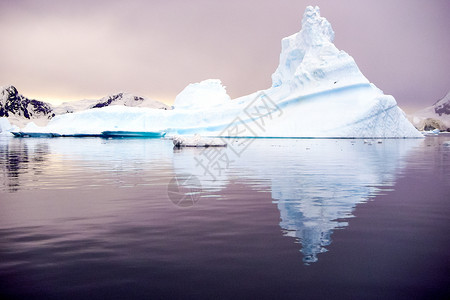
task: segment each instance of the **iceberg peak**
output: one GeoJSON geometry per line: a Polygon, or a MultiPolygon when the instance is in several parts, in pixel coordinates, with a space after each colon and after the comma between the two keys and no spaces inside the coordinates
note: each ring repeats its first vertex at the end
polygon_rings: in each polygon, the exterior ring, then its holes
{"type": "Polygon", "coordinates": [[[305,45],[313,46],[316,45],[320,45],[327,42],[333,42],[334,38],[334,32],[331,25],[326,18],[320,16],[320,9],[318,6],[312,7],[313,6],[308,6],[305,11],[303,16],[302,23],[302,28],[298,37],[303,41],[305,45]]]}
{"type": "Polygon", "coordinates": [[[279,66],[272,76],[272,87],[286,87],[292,91],[295,90],[321,90],[323,86],[336,87],[335,85],[344,86],[359,83],[369,83],[368,81],[360,71],[352,57],[343,51],[338,50],[333,43],[334,37],[334,32],[331,25],[326,18],[320,16],[320,10],[318,6],[308,6],[305,11],[303,17],[301,30],[297,33],[282,39],[282,47],[279,66]]]}

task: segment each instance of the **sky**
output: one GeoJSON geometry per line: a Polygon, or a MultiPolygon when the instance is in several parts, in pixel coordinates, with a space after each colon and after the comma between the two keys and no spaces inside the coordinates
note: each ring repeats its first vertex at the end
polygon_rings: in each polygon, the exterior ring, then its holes
{"type": "Polygon", "coordinates": [[[271,76],[278,64],[282,38],[299,31],[303,13],[307,5],[319,5],[322,15],[330,21],[336,34],[335,45],[353,56],[364,75],[387,94],[393,95],[401,107],[408,112],[431,105],[450,91],[450,0],[379,0],[375,1],[355,0],[276,0],[272,1],[250,0],[147,0],[137,1],[100,0],[96,1],[76,0],[0,0],[0,86],[13,85],[25,96],[57,104],[64,101],[99,98],[118,92],[124,91],[172,104],[177,94],[189,84],[211,78],[221,79],[231,97],[236,98],[271,86],[271,76]]]}

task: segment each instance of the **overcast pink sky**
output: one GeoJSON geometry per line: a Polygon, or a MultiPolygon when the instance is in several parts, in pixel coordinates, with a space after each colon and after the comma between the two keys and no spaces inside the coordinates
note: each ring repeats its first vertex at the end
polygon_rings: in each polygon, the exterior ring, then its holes
{"type": "Polygon", "coordinates": [[[220,78],[233,98],[270,87],[272,74],[277,68],[282,38],[300,30],[303,11],[307,5],[319,5],[323,16],[330,21],[336,34],[335,45],[352,55],[365,76],[386,93],[394,95],[400,106],[409,111],[432,104],[450,90],[450,0],[380,0],[374,1],[352,0],[331,1],[295,0],[262,1],[258,0],[227,1],[205,0],[94,1],[76,0],[70,1],[44,0],[40,1],[0,0],[0,27],[2,40],[0,50],[0,85],[14,84],[24,96],[57,103],[62,101],[101,97],[120,91],[125,91],[172,103],[176,95],[188,84],[210,78],[220,78]]]}

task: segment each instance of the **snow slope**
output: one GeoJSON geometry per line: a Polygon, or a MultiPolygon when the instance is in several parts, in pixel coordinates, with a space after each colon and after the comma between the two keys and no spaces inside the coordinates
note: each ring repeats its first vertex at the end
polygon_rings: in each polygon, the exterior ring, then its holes
{"type": "Polygon", "coordinates": [[[392,96],[385,95],[362,74],[351,56],[337,49],[333,43],[334,33],[330,23],[320,15],[319,8],[308,6],[304,14],[301,31],[283,39],[279,65],[272,77],[273,87],[230,101],[219,80],[209,80],[190,85],[177,96],[173,110],[154,110],[146,108],[124,107],[110,107],[79,112],[55,117],[45,129],[29,126],[27,130],[62,133],[88,133],[97,134],[104,130],[120,130],[149,131],[166,130],[169,135],[192,135],[196,133],[209,136],[268,137],[370,137],[388,138],[423,137],[407,119],[392,96]]]}
{"type": "Polygon", "coordinates": [[[410,118],[415,127],[420,130],[429,130],[437,128],[442,131],[449,130],[450,132],[450,92],[448,92],[446,96],[437,102],[433,105],[424,109],[414,113],[410,118]]]}

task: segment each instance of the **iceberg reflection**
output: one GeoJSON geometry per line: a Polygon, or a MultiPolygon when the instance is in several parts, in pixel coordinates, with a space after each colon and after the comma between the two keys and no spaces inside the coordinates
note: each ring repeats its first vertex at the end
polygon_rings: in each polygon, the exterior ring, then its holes
{"type": "MultiPolygon", "coordinates": [[[[302,244],[303,261],[307,264],[318,261],[318,254],[325,252],[332,241],[331,237],[334,230],[349,225],[341,219],[353,217],[352,213],[356,205],[364,202],[380,193],[380,187],[392,187],[399,171],[404,165],[404,159],[411,148],[423,142],[419,140],[384,140],[381,144],[375,143],[370,145],[361,140],[319,140],[315,141],[301,140],[294,146],[287,144],[283,151],[277,151],[275,147],[266,148],[265,156],[272,158],[264,161],[266,166],[262,170],[271,181],[272,197],[277,204],[281,216],[280,227],[284,230],[284,235],[296,238],[302,244]],[[273,163],[273,167],[269,168],[269,161],[273,163]]],[[[253,157],[258,157],[256,153],[247,153],[253,157]]]]}
{"type": "Polygon", "coordinates": [[[260,186],[270,186],[272,197],[280,212],[280,224],[285,236],[296,238],[302,244],[303,261],[307,264],[318,261],[318,254],[325,252],[332,241],[331,237],[335,229],[344,228],[349,224],[341,220],[353,217],[352,213],[356,205],[365,202],[380,193],[382,187],[392,187],[400,170],[404,167],[406,155],[416,146],[424,142],[416,139],[402,139],[365,142],[361,140],[307,139],[255,139],[249,147],[239,156],[233,154],[242,140],[230,140],[229,147],[223,150],[233,162],[230,168],[221,170],[219,180],[208,179],[207,173],[193,163],[188,167],[189,155],[199,155],[199,151],[190,153],[184,152],[182,161],[174,159],[174,172],[189,172],[198,176],[203,186],[218,191],[232,179],[255,183],[260,186]]]}

